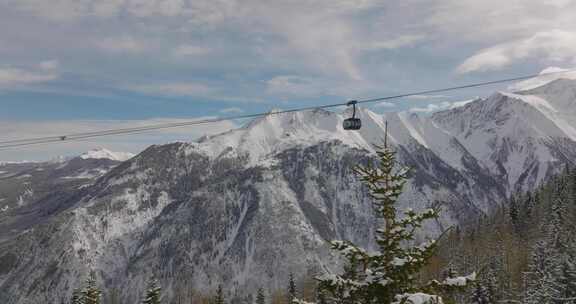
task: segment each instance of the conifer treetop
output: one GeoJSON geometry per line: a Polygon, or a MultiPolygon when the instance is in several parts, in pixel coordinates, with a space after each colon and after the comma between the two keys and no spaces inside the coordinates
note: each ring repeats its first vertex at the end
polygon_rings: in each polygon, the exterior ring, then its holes
{"type": "MultiPolygon", "coordinates": [[[[435,293],[445,289],[453,289],[465,287],[471,281],[475,279],[475,275],[462,278],[453,278],[449,281],[431,281],[426,284],[420,284],[415,277],[433,255],[436,247],[436,240],[429,240],[420,244],[413,245],[416,232],[426,220],[438,218],[438,210],[427,209],[422,212],[417,212],[411,209],[404,210],[401,217],[396,204],[407,181],[408,169],[397,165],[395,158],[395,152],[385,146],[377,151],[378,162],[376,166],[370,164],[358,167],[354,170],[368,191],[373,201],[373,209],[380,226],[374,233],[378,247],[377,252],[370,252],[348,241],[331,241],[332,249],[340,252],[347,262],[345,274],[326,274],[318,278],[320,291],[325,291],[330,296],[326,298],[328,303],[345,303],[356,304],[387,303],[402,304],[406,303],[421,304],[430,303],[441,304],[443,299],[435,293]]],[[[307,303],[297,300],[292,303],[307,303]]]]}
{"type": "Polygon", "coordinates": [[[153,277],[149,280],[144,300],[143,299],[142,304],[160,304],[161,294],[161,288],[158,284],[157,280],[153,277]]]}
{"type": "Polygon", "coordinates": [[[98,304],[100,303],[101,293],[100,289],[97,287],[96,280],[96,276],[94,271],[91,271],[89,276],[87,280],[86,279],[85,287],[81,292],[81,302],[79,303],[86,304],[98,304]]]}

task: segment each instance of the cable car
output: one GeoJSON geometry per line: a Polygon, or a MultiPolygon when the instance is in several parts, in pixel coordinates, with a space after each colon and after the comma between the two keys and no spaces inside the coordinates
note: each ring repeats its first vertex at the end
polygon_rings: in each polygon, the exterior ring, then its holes
{"type": "Polygon", "coordinates": [[[352,105],[353,107],[353,113],[352,118],[345,119],[343,122],[343,129],[346,130],[358,130],[360,129],[362,124],[360,119],[355,117],[357,100],[352,100],[347,103],[348,106],[352,105]]]}

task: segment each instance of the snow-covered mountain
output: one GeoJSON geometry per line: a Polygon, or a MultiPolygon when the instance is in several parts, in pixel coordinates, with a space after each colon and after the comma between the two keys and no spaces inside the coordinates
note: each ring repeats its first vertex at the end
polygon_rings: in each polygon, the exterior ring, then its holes
{"type": "MultiPolygon", "coordinates": [[[[242,128],[202,139],[197,142],[152,146],[83,186],[56,198],[49,192],[22,209],[14,207],[0,214],[0,231],[9,231],[0,237],[0,303],[20,303],[63,300],[90,269],[95,269],[105,288],[117,288],[125,301],[136,302],[144,288],[146,279],[153,274],[159,278],[168,301],[187,289],[209,290],[224,282],[231,297],[241,298],[261,286],[269,290],[283,287],[289,272],[310,276],[339,265],[327,248],[326,239],[348,239],[371,248],[374,223],[368,197],[351,172],[353,165],[373,160],[374,144],[382,144],[385,120],[389,123],[389,140],[402,163],[413,168],[412,177],[400,199],[403,206],[418,209],[441,205],[443,211],[441,220],[428,226],[428,234],[434,234],[452,224],[464,224],[483,212],[489,212],[511,193],[531,188],[576,159],[576,81],[560,79],[534,89],[512,93],[500,92],[456,108],[426,116],[407,113],[388,113],[380,115],[364,109],[358,111],[364,125],[360,131],[344,131],[340,124],[350,113],[335,113],[322,110],[267,116],[254,120],[242,128]],[[25,218],[27,208],[38,210],[32,218],[25,218]]],[[[84,161],[104,161],[98,157],[80,157],[84,161]]]]}
{"type": "Polygon", "coordinates": [[[80,158],[85,159],[107,159],[115,161],[125,161],[133,157],[135,154],[127,152],[113,152],[108,150],[104,148],[97,148],[84,153],[79,156],[80,158]]]}

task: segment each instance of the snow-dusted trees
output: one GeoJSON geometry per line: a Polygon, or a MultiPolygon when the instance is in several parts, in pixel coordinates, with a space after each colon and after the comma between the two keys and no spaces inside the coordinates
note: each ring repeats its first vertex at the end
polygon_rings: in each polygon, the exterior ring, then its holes
{"type": "Polygon", "coordinates": [[[494,299],[491,291],[489,287],[486,286],[480,282],[477,282],[474,288],[470,297],[470,303],[473,304],[491,304],[496,303],[494,299]]]}
{"type": "Polygon", "coordinates": [[[377,252],[370,252],[347,241],[332,241],[332,248],[342,254],[347,263],[343,274],[327,274],[318,278],[320,290],[324,296],[327,303],[365,304],[376,303],[442,303],[442,299],[438,294],[443,291],[462,287],[475,277],[451,277],[442,282],[432,281],[421,284],[416,276],[433,255],[437,243],[433,240],[414,245],[415,233],[422,225],[425,220],[437,218],[437,211],[430,209],[420,213],[410,209],[404,211],[402,216],[397,216],[398,212],[396,203],[407,180],[407,168],[396,168],[395,153],[386,147],[376,152],[379,159],[378,166],[357,167],[356,172],[367,188],[374,202],[374,211],[381,225],[376,231],[377,252]]]}
{"type": "Polygon", "coordinates": [[[527,273],[527,282],[525,303],[529,304],[544,303],[552,303],[552,299],[556,298],[560,298],[560,290],[557,289],[557,285],[558,259],[553,249],[544,241],[540,241],[536,245],[532,254],[532,260],[529,266],[529,270],[527,273]]]}
{"type": "Polygon", "coordinates": [[[74,289],[72,295],[72,297],[70,303],[73,304],[82,304],[82,293],[80,289],[74,289]]]}
{"type": "Polygon", "coordinates": [[[288,303],[292,302],[295,298],[296,300],[296,284],[294,280],[294,274],[291,272],[289,275],[288,289],[287,292],[288,303]]]}
{"type": "Polygon", "coordinates": [[[224,304],[224,296],[223,292],[222,285],[219,285],[217,291],[216,296],[214,298],[213,303],[216,304],[224,304]]]}
{"type": "Polygon", "coordinates": [[[520,223],[518,207],[517,200],[514,196],[512,196],[509,202],[509,214],[510,220],[514,229],[514,230],[518,230],[519,228],[520,223]]]}
{"type": "Polygon", "coordinates": [[[570,199],[571,194],[566,179],[559,178],[555,180],[555,190],[552,196],[551,212],[548,220],[543,226],[544,236],[541,240],[537,242],[532,253],[532,258],[526,277],[526,295],[525,302],[529,304],[534,303],[559,303],[576,302],[576,293],[574,288],[576,280],[573,258],[575,253],[573,243],[573,236],[569,229],[565,218],[567,213],[567,206],[566,202],[570,199]]]}
{"type": "Polygon", "coordinates": [[[428,267],[425,272],[426,277],[435,277],[439,275],[442,268],[451,265],[465,273],[474,270],[478,272],[477,285],[468,296],[469,301],[484,302],[488,299],[493,303],[576,303],[576,278],[574,268],[576,259],[576,170],[572,168],[564,173],[549,179],[532,192],[517,194],[492,213],[485,216],[476,224],[464,227],[460,233],[456,231],[449,233],[439,247],[439,254],[433,258],[437,263],[428,267]]]}
{"type": "Polygon", "coordinates": [[[144,299],[143,298],[142,304],[160,304],[161,292],[161,288],[158,284],[156,279],[153,276],[149,281],[147,287],[146,293],[144,299]]]}
{"type": "Polygon", "coordinates": [[[558,280],[561,286],[563,286],[563,290],[561,293],[561,298],[566,299],[574,299],[571,301],[576,302],[576,252],[571,250],[571,253],[561,262],[559,276],[558,280]]]}
{"type": "Polygon", "coordinates": [[[86,279],[85,287],[81,292],[81,302],[79,303],[86,304],[98,304],[100,303],[101,293],[100,289],[97,287],[96,282],[95,273],[91,272],[87,280],[86,279]]]}
{"type": "Polygon", "coordinates": [[[326,296],[324,291],[319,288],[317,288],[316,291],[315,299],[317,304],[327,304],[326,296]]]}
{"type": "Polygon", "coordinates": [[[257,293],[256,300],[256,304],[265,304],[265,297],[264,292],[262,288],[259,288],[257,293]]]}

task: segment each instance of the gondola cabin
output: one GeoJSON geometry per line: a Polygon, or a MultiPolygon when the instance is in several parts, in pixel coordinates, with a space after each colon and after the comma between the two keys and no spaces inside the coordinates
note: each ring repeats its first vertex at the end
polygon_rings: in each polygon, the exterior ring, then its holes
{"type": "Polygon", "coordinates": [[[357,100],[352,100],[354,101],[350,101],[346,104],[349,106],[352,105],[353,107],[353,113],[352,118],[345,119],[343,122],[343,129],[346,130],[358,130],[361,128],[362,124],[360,119],[355,117],[356,110],[356,106],[357,100]]]}
{"type": "Polygon", "coordinates": [[[346,130],[359,130],[361,127],[361,120],[358,118],[348,118],[343,121],[343,129],[346,130]]]}

